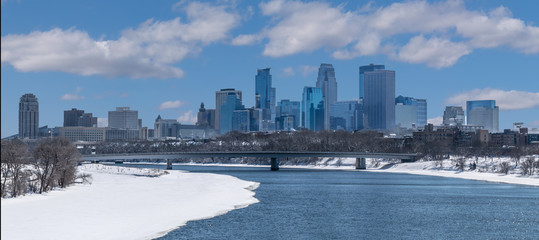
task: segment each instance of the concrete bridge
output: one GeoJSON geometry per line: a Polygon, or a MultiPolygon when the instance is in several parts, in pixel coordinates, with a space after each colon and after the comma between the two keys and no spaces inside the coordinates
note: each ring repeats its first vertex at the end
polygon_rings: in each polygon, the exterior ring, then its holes
{"type": "Polygon", "coordinates": [[[167,160],[167,169],[172,169],[171,160],[173,159],[184,158],[198,158],[221,157],[262,157],[270,159],[271,166],[271,170],[275,171],[279,169],[279,158],[331,157],[356,158],[355,169],[366,169],[366,158],[400,159],[403,161],[415,161],[417,154],[383,153],[349,152],[297,152],[275,151],[258,151],[256,152],[242,151],[236,152],[175,152],[153,153],[137,153],[115,154],[85,155],[82,156],[83,160],[88,161],[112,161],[145,160],[167,160]]]}

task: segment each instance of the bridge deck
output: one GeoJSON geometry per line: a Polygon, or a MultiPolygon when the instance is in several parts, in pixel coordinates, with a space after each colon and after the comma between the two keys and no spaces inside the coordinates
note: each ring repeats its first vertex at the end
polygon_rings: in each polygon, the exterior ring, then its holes
{"type": "Polygon", "coordinates": [[[98,160],[125,160],[148,159],[166,159],[189,158],[229,157],[253,157],[276,158],[286,158],[309,157],[339,157],[362,158],[373,158],[400,159],[413,160],[418,155],[414,154],[386,153],[377,153],[355,152],[285,152],[263,151],[257,152],[177,152],[155,153],[140,153],[116,154],[83,155],[82,158],[87,161],[98,160]]]}

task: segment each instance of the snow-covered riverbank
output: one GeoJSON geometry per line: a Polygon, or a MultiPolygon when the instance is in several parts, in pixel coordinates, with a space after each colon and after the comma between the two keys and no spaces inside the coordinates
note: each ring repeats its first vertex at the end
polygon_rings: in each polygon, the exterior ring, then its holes
{"type": "Polygon", "coordinates": [[[80,171],[92,174],[93,180],[91,185],[76,184],[65,190],[57,190],[41,195],[31,195],[10,199],[1,199],[1,239],[149,239],[163,235],[191,220],[209,218],[258,202],[253,191],[257,187],[258,183],[241,180],[231,176],[201,173],[191,173],[180,171],[168,171],[167,175],[161,170],[140,169],[90,164],[81,166],[80,171]]]}

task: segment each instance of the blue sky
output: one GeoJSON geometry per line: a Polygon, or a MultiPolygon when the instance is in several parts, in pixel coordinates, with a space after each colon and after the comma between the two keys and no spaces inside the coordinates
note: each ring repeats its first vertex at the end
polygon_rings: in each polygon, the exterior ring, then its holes
{"type": "Polygon", "coordinates": [[[209,108],[215,108],[215,91],[224,88],[235,88],[243,91],[244,104],[248,107],[254,105],[254,79],[257,68],[271,67],[273,85],[277,90],[277,100],[284,99],[300,100],[303,86],[315,86],[317,69],[320,63],[331,63],[335,67],[338,86],[338,101],[358,99],[358,67],[370,63],[385,64],[387,69],[396,70],[396,94],[428,99],[428,121],[439,124],[445,105],[464,105],[466,100],[495,99],[500,109],[500,130],[512,127],[513,122],[524,122],[526,126],[539,128],[539,14],[539,2],[533,0],[525,1],[263,1],[66,1],[2,0],[1,15],[1,137],[18,133],[18,100],[24,93],[33,93],[38,97],[40,106],[40,125],[61,126],[63,122],[63,111],[73,108],[83,109],[106,122],[107,112],[119,106],[128,106],[138,111],[144,125],[152,128],[156,115],[186,123],[194,122],[201,101],[209,108]]]}

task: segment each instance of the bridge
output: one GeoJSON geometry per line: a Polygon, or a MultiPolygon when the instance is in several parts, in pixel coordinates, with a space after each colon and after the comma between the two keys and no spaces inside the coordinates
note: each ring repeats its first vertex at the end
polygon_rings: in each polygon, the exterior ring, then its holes
{"type": "Polygon", "coordinates": [[[172,169],[171,160],[181,158],[198,158],[221,157],[229,158],[238,157],[261,157],[270,159],[271,169],[273,171],[279,170],[279,158],[332,157],[356,158],[355,169],[366,169],[366,158],[399,159],[402,161],[415,161],[417,154],[387,153],[348,152],[303,152],[271,151],[259,151],[255,152],[243,151],[234,152],[175,152],[153,153],[138,153],[86,155],[82,156],[83,160],[88,161],[115,161],[138,160],[167,160],[167,169],[172,169]]]}

